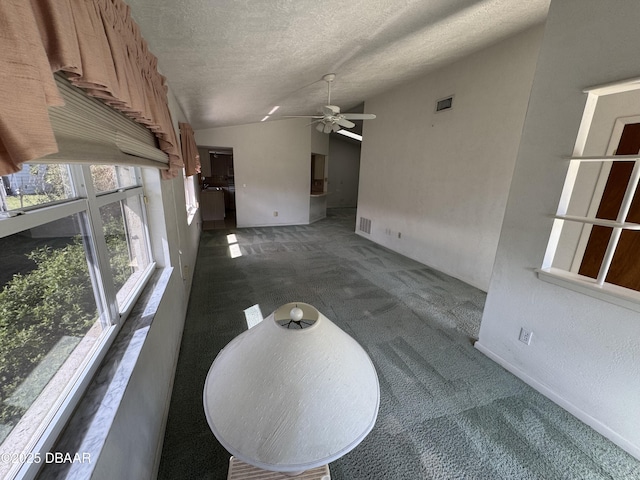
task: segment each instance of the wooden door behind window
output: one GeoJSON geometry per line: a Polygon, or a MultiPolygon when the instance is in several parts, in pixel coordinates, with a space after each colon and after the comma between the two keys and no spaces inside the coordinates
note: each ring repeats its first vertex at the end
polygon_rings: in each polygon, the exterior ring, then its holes
{"type": "MultiPolygon", "coordinates": [[[[640,291],[640,232],[623,231],[607,276],[606,282],[640,291]]],[[[613,162],[596,217],[601,219],[616,220],[635,162],[613,162]]],[[[596,278],[603,260],[613,228],[598,226],[593,226],[579,271],[581,275],[596,278]]],[[[617,150],[615,155],[637,155],[640,151],[640,123],[625,125],[617,150]]],[[[630,222],[640,223],[640,197],[637,190],[626,220],[630,222]]]]}

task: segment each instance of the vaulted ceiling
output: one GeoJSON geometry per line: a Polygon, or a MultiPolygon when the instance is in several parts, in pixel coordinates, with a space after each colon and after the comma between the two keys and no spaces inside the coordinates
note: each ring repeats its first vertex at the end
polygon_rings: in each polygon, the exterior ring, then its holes
{"type": "Polygon", "coordinates": [[[345,112],[372,97],[544,21],[550,0],[186,0],[125,0],[151,49],[158,58],[159,66],[194,129],[259,122],[274,106],[280,106],[273,119],[285,115],[314,114],[326,103],[327,85],[322,79],[323,74],[336,73],[336,79],[332,88],[332,102],[345,112]]]}

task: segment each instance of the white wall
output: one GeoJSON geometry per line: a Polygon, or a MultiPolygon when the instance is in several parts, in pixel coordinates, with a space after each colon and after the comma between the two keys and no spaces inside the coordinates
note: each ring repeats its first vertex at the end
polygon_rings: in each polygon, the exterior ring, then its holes
{"type": "Polygon", "coordinates": [[[321,154],[326,156],[330,154],[329,153],[330,135],[320,132],[316,129],[314,124],[314,128],[310,128],[311,148],[311,153],[321,154]]]}
{"type": "Polygon", "coordinates": [[[305,119],[291,119],[195,131],[196,144],[203,146],[233,147],[236,196],[236,218],[238,227],[309,224],[310,166],[311,140],[310,130],[305,119]]]}
{"type": "Polygon", "coordinates": [[[377,115],[377,119],[364,122],[357,215],[372,219],[371,240],[485,290],[488,286],[532,80],[543,28],[538,27],[461,60],[429,75],[367,101],[366,110],[377,115]],[[452,110],[435,114],[435,101],[451,94],[455,95],[452,110]]]}
{"type": "Polygon", "coordinates": [[[310,206],[309,219],[308,223],[312,223],[320,220],[327,217],[326,216],[327,203],[326,200],[327,199],[326,195],[322,195],[318,196],[315,195],[310,197],[310,206]]]}
{"type": "Polygon", "coordinates": [[[597,0],[552,0],[516,165],[477,347],[640,459],[640,341],[640,314],[540,280],[533,270],[541,266],[552,224],[551,215],[556,211],[568,165],[562,157],[572,154],[586,98],[583,88],[640,76],[637,47],[640,43],[637,1],[604,2],[597,0]],[[528,346],[517,341],[521,325],[533,331],[532,343],[528,346]]]}
{"type": "Polygon", "coordinates": [[[330,208],[343,207],[348,207],[353,208],[357,206],[359,173],[360,169],[360,156],[361,146],[353,141],[344,140],[332,135],[329,145],[329,166],[327,206],[330,208]]]}

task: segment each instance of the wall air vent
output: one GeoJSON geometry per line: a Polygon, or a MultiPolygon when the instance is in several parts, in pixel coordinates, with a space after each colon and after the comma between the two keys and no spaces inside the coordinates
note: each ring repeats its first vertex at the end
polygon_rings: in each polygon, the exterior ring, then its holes
{"type": "Polygon", "coordinates": [[[365,217],[360,217],[359,230],[365,233],[370,234],[371,232],[371,219],[363,218],[365,217]]]}
{"type": "Polygon", "coordinates": [[[436,102],[436,107],[435,111],[440,112],[446,110],[452,109],[453,95],[448,97],[441,99],[436,102]]]}

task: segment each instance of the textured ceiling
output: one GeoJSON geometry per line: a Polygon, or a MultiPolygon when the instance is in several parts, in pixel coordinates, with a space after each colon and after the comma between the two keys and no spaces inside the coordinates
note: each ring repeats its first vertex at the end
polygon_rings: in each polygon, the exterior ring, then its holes
{"type": "Polygon", "coordinates": [[[194,129],[259,122],[276,104],[282,106],[275,115],[315,114],[326,101],[326,83],[320,80],[325,73],[337,73],[332,90],[332,102],[345,112],[371,97],[543,21],[550,0],[188,0],[126,0],[151,50],[158,58],[159,66],[194,129]]]}

